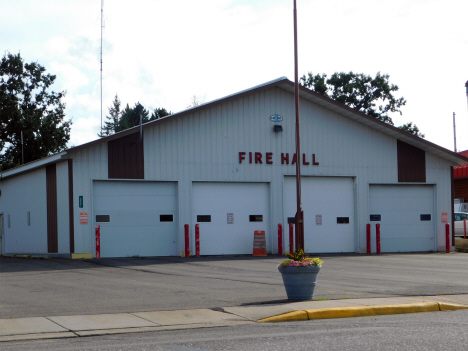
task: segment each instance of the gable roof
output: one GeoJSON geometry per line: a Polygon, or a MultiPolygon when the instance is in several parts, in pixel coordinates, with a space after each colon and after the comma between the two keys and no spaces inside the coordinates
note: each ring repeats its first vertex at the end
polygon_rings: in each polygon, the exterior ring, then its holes
{"type": "MultiPolygon", "coordinates": [[[[324,108],[335,112],[352,120],[365,125],[370,128],[414,146],[425,151],[447,160],[456,165],[464,163],[468,163],[468,157],[454,152],[388,124],[345,105],[302,86],[299,86],[299,91],[300,99],[307,100],[324,108]]],[[[182,117],[194,112],[226,102],[247,95],[272,88],[277,87],[294,94],[295,83],[284,77],[282,77],[254,87],[190,108],[156,120],[145,123],[141,128],[145,129],[157,123],[163,123],[169,120],[182,117]]],[[[80,150],[103,142],[107,142],[140,131],[140,125],[121,132],[74,147],[57,154],[63,159],[68,158],[66,153],[80,150]]],[[[56,157],[49,157],[26,164],[4,172],[0,173],[0,177],[5,177],[22,172],[44,165],[44,159],[50,160],[49,164],[57,161],[56,157]]]]}

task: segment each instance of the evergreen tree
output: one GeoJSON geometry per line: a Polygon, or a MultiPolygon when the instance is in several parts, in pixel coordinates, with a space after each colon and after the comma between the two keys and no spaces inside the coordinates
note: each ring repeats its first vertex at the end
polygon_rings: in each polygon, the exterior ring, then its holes
{"type": "Polygon", "coordinates": [[[149,122],[149,113],[138,101],[134,108],[129,108],[128,103],[124,110],[120,119],[119,124],[115,131],[118,132],[140,125],[140,116],[143,123],[149,122]]]}
{"type": "Polygon", "coordinates": [[[163,117],[168,116],[172,114],[169,110],[168,112],[165,108],[155,108],[155,109],[152,114],[150,118],[150,122],[151,120],[155,120],[163,117]]]}
{"type": "Polygon", "coordinates": [[[140,123],[140,115],[141,113],[142,123],[146,123],[172,114],[169,112],[164,108],[155,108],[150,117],[149,116],[149,111],[144,108],[139,102],[132,108],[127,104],[123,110],[121,110],[121,102],[116,94],[110,108],[109,106],[109,114],[106,118],[102,133],[98,133],[98,137],[105,137],[139,125],[140,123]]]}
{"type": "Polygon", "coordinates": [[[118,128],[119,123],[122,112],[120,110],[121,101],[119,99],[117,94],[116,94],[112,103],[112,106],[108,108],[109,112],[109,114],[110,115],[106,116],[106,121],[104,122],[104,126],[101,133],[98,134],[99,137],[105,137],[111,135],[115,133],[116,128],[118,128]]]}

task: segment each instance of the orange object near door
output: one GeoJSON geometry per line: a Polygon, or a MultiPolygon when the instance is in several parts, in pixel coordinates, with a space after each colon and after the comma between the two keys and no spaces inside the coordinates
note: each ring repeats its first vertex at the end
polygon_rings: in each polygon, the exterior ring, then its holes
{"type": "Polygon", "coordinates": [[[265,231],[255,231],[254,234],[253,255],[254,256],[267,256],[266,248],[265,231]]]}

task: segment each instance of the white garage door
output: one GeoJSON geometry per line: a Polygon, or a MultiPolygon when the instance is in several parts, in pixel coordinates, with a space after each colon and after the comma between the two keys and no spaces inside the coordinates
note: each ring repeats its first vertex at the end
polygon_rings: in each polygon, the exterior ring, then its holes
{"type": "MultiPolygon", "coordinates": [[[[301,188],[302,208],[304,212],[304,244],[306,252],[321,253],[355,252],[354,217],[354,201],[353,178],[329,177],[303,177],[301,181],[301,188]]],[[[283,206],[285,228],[288,228],[288,218],[295,217],[297,207],[296,202],[296,177],[285,177],[283,200],[283,206]]]]}
{"type": "Polygon", "coordinates": [[[200,255],[253,254],[254,231],[265,231],[267,242],[267,249],[269,244],[269,185],[264,183],[193,183],[192,192],[193,197],[192,212],[192,222],[200,225],[200,255]]]}
{"type": "Polygon", "coordinates": [[[373,242],[375,242],[375,223],[381,223],[381,252],[402,252],[425,251],[435,250],[434,194],[434,190],[433,186],[418,185],[370,185],[369,219],[372,227],[373,237],[373,242]]]}
{"type": "Polygon", "coordinates": [[[94,181],[94,223],[101,225],[101,257],[160,256],[173,256],[177,254],[176,245],[176,183],[168,182],[94,181]]]}

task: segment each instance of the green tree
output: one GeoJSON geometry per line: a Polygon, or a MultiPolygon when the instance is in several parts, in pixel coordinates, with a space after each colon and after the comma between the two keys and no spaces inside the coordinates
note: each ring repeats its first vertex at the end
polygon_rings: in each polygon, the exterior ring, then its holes
{"type": "Polygon", "coordinates": [[[106,119],[102,132],[97,134],[100,137],[105,137],[139,125],[140,123],[140,113],[142,118],[142,123],[145,123],[173,114],[164,108],[155,108],[150,117],[149,116],[149,111],[144,108],[139,102],[131,109],[127,103],[126,107],[122,110],[120,109],[121,103],[116,93],[111,107],[109,107],[109,114],[106,119]]]}
{"type": "Polygon", "coordinates": [[[57,152],[63,151],[70,137],[71,120],[65,120],[65,104],[61,101],[65,95],[65,91],[59,92],[49,91],[57,76],[46,73],[45,68],[36,62],[25,63],[19,54],[15,55],[8,53],[1,59],[0,66],[0,164],[1,170],[6,170],[24,163],[30,162],[57,152]]]}
{"type": "Polygon", "coordinates": [[[168,111],[164,108],[155,108],[151,116],[150,121],[165,117],[166,116],[168,116],[172,114],[172,112],[168,111]]]}
{"type": "Polygon", "coordinates": [[[424,134],[420,133],[420,131],[418,127],[411,122],[409,122],[399,127],[397,127],[407,132],[418,136],[422,138],[426,137],[425,136],[424,134]]]}
{"type": "Polygon", "coordinates": [[[102,131],[98,135],[100,138],[105,137],[114,134],[119,124],[120,119],[122,113],[120,109],[121,102],[116,94],[112,103],[112,106],[108,108],[109,114],[106,118],[102,131]]]}
{"type": "MultiPolygon", "coordinates": [[[[381,75],[379,71],[374,78],[370,76],[362,73],[355,73],[351,71],[350,73],[340,72],[334,73],[328,80],[326,74],[314,74],[310,72],[300,78],[300,84],[320,94],[340,102],[348,106],[391,125],[395,125],[388,113],[397,113],[402,114],[401,109],[407,102],[403,97],[395,97],[394,94],[399,90],[398,86],[390,83],[388,74],[381,75]]],[[[425,136],[419,132],[419,130],[412,122],[399,127],[401,129],[421,137],[425,136]]]]}
{"type": "Polygon", "coordinates": [[[121,117],[118,125],[115,129],[115,132],[119,132],[139,125],[140,123],[140,116],[141,114],[142,123],[145,123],[149,121],[149,113],[138,101],[134,108],[129,108],[128,104],[122,112],[122,116],[121,117]]]}

